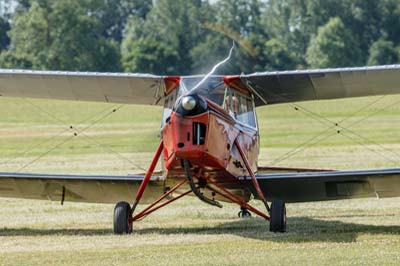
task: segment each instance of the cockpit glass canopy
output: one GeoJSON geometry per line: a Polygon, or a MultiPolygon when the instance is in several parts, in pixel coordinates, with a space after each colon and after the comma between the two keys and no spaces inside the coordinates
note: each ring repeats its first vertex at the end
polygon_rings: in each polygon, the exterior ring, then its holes
{"type": "Polygon", "coordinates": [[[199,86],[195,88],[200,81],[201,81],[203,77],[191,77],[182,80],[181,89],[186,90],[189,92],[194,92],[200,95],[205,97],[222,107],[224,99],[225,90],[226,86],[221,77],[211,77],[209,78],[199,86]]]}
{"type": "Polygon", "coordinates": [[[164,117],[168,117],[176,100],[181,96],[187,93],[197,93],[197,94],[205,97],[226,110],[233,118],[242,123],[253,127],[257,127],[255,116],[253,99],[250,94],[228,87],[220,77],[215,76],[208,79],[196,88],[196,85],[201,81],[203,77],[192,77],[184,78],[181,82],[179,89],[166,97],[164,109],[164,117]]]}
{"type": "Polygon", "coordinates": [[[240,92],[236,90],[227,87],[225,91],[223,108],[232,116],[239,121],[247,125],[254,127],[258,124],[256,124],[253,101],[251,97],[240,92]]]}

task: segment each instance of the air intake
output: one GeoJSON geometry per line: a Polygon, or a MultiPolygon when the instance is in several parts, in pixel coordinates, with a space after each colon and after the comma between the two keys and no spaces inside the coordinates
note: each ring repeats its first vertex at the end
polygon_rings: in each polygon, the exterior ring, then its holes
{"type": "Polygon", "coordinates": [[[206,125],[202,123],[194,122],[193,125],[193,138],[192,138],[194,146],[195,145],[204,145],[205,141],[206,131],[206,125]]]}

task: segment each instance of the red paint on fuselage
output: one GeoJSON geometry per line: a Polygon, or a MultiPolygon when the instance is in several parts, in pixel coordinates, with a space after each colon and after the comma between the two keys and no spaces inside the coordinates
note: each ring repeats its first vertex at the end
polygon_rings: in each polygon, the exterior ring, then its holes
{"type": "Polygon", "coordinates": [[[205,113],[193,116],[185,116],[172,112],[168,122],[164,126],[162,130],[162,136],[164,143],[164,151],[165,169],[167,178],[182,175],[182,170],[181,159],[185,159],[189,161],[200,177],[207,178],[211,177],[215,180],[224,179],[228,176],[233,177],[238,177],[248,175],[246,170],[237,150],[233,144],[236,138],[247,155],[254,171],[257,171],[257,161],[259,150],[259,142],[258,133],[256,129],[241,124],[231,117],[227,111],[205,98],[209,108],[205,113]],[[194,142],[194,123],[201,123],[205,125],[205,135],[203,144],[196,144],[196,139],[194,142]]]}

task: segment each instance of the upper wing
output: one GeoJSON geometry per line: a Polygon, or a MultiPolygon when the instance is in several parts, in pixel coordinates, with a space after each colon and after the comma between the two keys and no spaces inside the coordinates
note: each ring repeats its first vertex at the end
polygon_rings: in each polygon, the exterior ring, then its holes
{"type": "Polygon", "coordinates": [[[296,71],[268,72],[241,76],[241,80],[251,88],[256,96],[256,105],[272,104],[290,102],[313,100],[331,99],[353,97],[376,95],[395,94],[400,93],[400,65],[352,68],[327,69],[296,71]]]}
{"type": "MultiPolygon", "coordinates": [[[[264,193],[269,200],[276,199],[280,199],[289,202],[302,202],[353,198],[372,197],[395,197],[400,196],[400,168],[395,169],[364,170],[354,171],[342,171],[320,172],[291,173],[281,174],[259,174],[256,177],[264,193]]],[[[250,180],[248,185],[252,186],[250,180]]]]}
{"type": "MultiPolygon", "coordinates": [[[[59,175],[37,174],[7,173],[0,173],[0,197],[9,197],[35,199],[44,199],[61,201],[64,193],[64,201],[103,203],[116,203],[120,201],[132,202],[143,179],[142,175],[114,176],[74,175],[59,175]]],[[[164,193],[164,182],[157,177],[153,176],[143,195],[141,203],[150,202],[164,193]]]]}
{"type": "Polygon", "coordinates": [[[0,95],[8,97],[45,98],[54,99],[84,101],[89,101],[110,102],[132,104],[158,104],[164,95],[165,86],[163,77],[145,74],[100,73],[70,72],[42,71],[12,70],[0,70],[0,95]]]}

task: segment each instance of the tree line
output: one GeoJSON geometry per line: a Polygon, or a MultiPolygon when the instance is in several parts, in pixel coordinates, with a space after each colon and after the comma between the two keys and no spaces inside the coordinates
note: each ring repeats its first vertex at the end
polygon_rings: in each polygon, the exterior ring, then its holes
{"type": "Polygon", "coordinates": [[[231,74],[278,70],[392,64],[398,63],[400,55],[400,0],[213,0],[7,0],[0,0],[0,67],[25,69],[116,72],[136,72],[169,75],[183,75],[204,73],[227,55],[234,40],[236,45],[232,59],[219,71],[231,74]]]}

